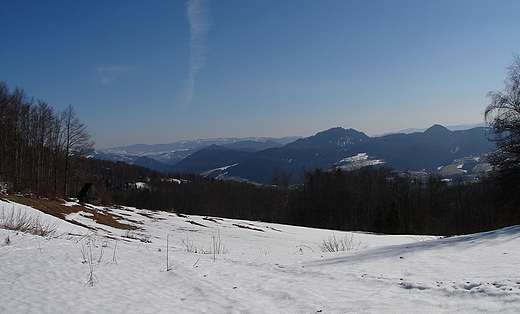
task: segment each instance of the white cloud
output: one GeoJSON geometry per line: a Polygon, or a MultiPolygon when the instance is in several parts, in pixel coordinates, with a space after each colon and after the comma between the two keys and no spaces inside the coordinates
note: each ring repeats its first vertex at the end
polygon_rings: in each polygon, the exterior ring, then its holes
{"type": "Polygon", "coordinates": [[[99,67],[98,69],[98,73],[100,81],[104,84],[107,85],[111,84],[114,80],[122,74],[128,72],[133,68],[129,66],[113,65],[115,66],[107,67],[99,67]]]}
{"type": "Polygon", "coordinates": [[[193,96],[195,83],[195,77],[197,73],[205,64],[207,50],[206,39],[212,24],[212,19],[210,9],[209,0],[189,0],[186,5],[187,9],[187,15],[190,26],[190,39],[189,43],[190,47],[190,65],[188,74],[186,96],[187,96],[186,103],[190,102],[193,96]]]}

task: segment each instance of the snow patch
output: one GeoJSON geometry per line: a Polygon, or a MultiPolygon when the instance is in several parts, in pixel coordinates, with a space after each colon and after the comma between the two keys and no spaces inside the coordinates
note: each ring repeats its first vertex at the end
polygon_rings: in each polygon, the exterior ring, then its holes
{"type": "Polygon", "coordinates": [[[359,154],[349,157],[345,158],[339,161],[336,165],[340,165],[338,166],[343,169],[350,170],[361,168],[363,167],[377,165],[386,163],[382,160],[378,159],[370,159],[370,158],[367,153],[357,153],[359,154]]]}

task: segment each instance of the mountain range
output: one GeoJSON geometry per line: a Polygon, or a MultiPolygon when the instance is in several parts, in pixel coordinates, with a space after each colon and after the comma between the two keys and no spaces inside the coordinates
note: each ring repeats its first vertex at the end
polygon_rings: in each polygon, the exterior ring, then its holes
{"type": "Polygon", "coordinates": [[[452,131],[443,126],[436,124],[422,132],[402,133],[371,137],[360,131],[338,127],[327,130],[305,138],[253,138],[241,139],[235,138],[176,142],[169,144],[147,145],[136,145],[96,151],[96,158],[123,161],[161,171],[172,172],[195,173],[222,179],[237,179],[260,183],[270,183],[275,174],[287,173],[292,175],[292,180],[296,182],[303,170],[339,168],[349,170],[371,165],[382,165],[398,170],[425,176],[433,172],[440,172],[444,177],[457,176],[473,177],[478,173],[490,169],[483,161],[483,157],[495,147],[488,139],[489,130],[484,127],[452,131]]]}
{"type": "Polygon", "coordinates": [[[233,138],[202,139],[194,140],[186,140],[165,144],[154,144],[150,145],[144,144],[137,144],[129,146],[117,147],[98,150],[94,152],[94,157],[114,161],[122,161],[160,171],[170,171],[173,165],[201,149],[205,148],[212,145],[217,145],[239,151],[255,152],[261,150],[274,147],[280,147],[299,138],[295,136],[290,137],[275,138],[267,137],[233,138]]]}

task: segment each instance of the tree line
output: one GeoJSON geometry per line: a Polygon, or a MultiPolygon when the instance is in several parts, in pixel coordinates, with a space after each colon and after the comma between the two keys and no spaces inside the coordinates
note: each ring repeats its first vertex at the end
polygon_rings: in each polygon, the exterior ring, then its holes
{"type": "MultiPolygon", "coordinates": [[[[102,160],[104,172],[98,179],[98,184],[104,184],[104,189],[110,191],[110,196],[118,204],[161,210],[174,210],[180,213],[264,221],[337,230],[352,230],[385,233],[430,234],[445,235],[462,234],[494,229],[505,226],[520,223],[520,218],[517,211],[498,205],[489,195],[496,193],[496,186],[486,181],[469,183],[460,179],[449,182],[437,174],[432,174],[424,181],[407,173],[399,173],[386,167],[367,167],[350,171],[344,171],[338,168],[325,170],[317,168],[312,171],[303,171],[297,182],[292,182],[290,177],[283,173],[273,175],[273,184],[260,186],[250,183],[215,179],[193,174],[173,174],[165,175],[143,168],[131,168],[135,171],[133,178],[147,183],[146,187],[139,187],[115,176],[117,172],[102,160]]],[[[101,163],[93,158],[90,163],[101,163]]]]}
{"type": "Polygon", "coordinates": [[[10,189],[17,191],[29,191],[36,194],[51,196],[70,196],[77,192],[76,187],[82,180],[82,172],[86,171],[82,164],[81,156],[93,149],[93,143],[85,125],[80,121],[71,105],[61,112],[57,113],[50,105],[43,101],[29,96],[22,88],[16,88],[11,91],[6,82],[0,82],[0,180],[8,183],[10,189]]]}
{"type": "Polygon", "coordinates": [[[519,222],[516,213],[497,206],[488,196],[493,192],[494,186],[484,181],[470,183],[459,178],[453,181],[446,181],[438,174],[431,174],[425,181],[408,173],[399,173],[386,167],[367,167],[358,170],[344,171],[337,169],[326,171],[319,169],[305,173],[303,184],[294,194],[289,219],[297,220],[298,224],[324,228],[343,230],[356,230],[396,234],[429,234],[448,235],[468,233],[494,229],[519,222]]]}

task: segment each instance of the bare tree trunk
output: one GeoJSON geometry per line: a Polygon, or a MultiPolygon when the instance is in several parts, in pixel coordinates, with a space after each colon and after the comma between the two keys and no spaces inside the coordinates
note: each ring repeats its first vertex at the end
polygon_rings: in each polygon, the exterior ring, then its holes
{"type": "Polygon", "coordinates": [[[93,149],[94,144],[89,133],[87,131],[87,127],[80,121],[71,105],[69,105],[62,113],[61,118],[63,133],[64,168],[64,187],[63,192],[64,196],[69,195],[68,185],[69,181],[69,176],[73,159],[78,156],[83,155],[93,149]]]}

